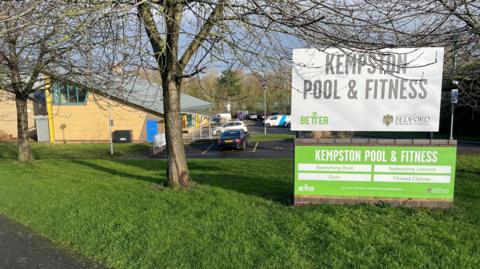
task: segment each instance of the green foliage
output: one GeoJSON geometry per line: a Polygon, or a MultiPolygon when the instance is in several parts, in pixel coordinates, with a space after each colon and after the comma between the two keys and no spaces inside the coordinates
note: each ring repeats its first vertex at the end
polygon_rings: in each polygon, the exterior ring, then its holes
{"type": "Polygon", "coordinates": [[[218,89],[221,93],[222,96],[227,99],[231,99],[239,96],[242,85],[241,84],[241,80],[238,73],[230,68],[228,68],[221,73],[218,79],[218,89]]]}
{"type": "MultiPolygon", "coordinates": [[[[251,74],[246,74],[241,71],[237,71],[230,69],[226,69],[219,75],[214,73],[210,73],[201,78],[186,80],[183,86],[183,91],[193,96],[212,102],[214,112],[226,112],[225,106],[228,100],[230,100],[232,113],[246,110],[259,113],[264,111],[264,90],[262,82],[259,75],[251,74]]],[[[266,75],[267,113],[273,112],[286,113],[290,110],[291,89],[289,73],[283,70],[277,70],[266,75]]]]}
{"type": "MultiPolygon", "coordinates": [[[[190,189],[176,191],[161,187],[157,183],[165,181],[166,162],[158,160],[110,160],[73,159],[42,160],[22,164],[10,159],[0,160],[0,213],[29,226],[43,235],[82,254],[115,268],[476,268],[480,261],[480,189],[480,155],[466,155],[458,157],[455,207],[449,210],[437,210],[383,207],[364,205],[349,206],[329,205],[291,207],[292,183],[292,162],[288,160],[193,160],[189,162],[190,172],[197,184],[190,189]]],[[[56,154],[45,152],[53,148],[48,147],[43,154],[48,157],[56,154]]]]}

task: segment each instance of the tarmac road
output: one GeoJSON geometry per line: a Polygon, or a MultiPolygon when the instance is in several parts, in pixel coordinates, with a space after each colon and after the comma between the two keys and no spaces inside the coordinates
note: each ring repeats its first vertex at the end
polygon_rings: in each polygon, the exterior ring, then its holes
{"type": "MultiPolygon", "coordinates": [[[[294,145],[293,140],[286,140],[262,142],[253,141],[249,141],[248,145],[246,150],[233,150],[219,151],[217,144],[217,140],[213,139],[212,141],[209,140],[197,141],[193,143],[185,145],[185,147],[187,158],[225,158],[270,159],[294,159],[294,145]]],[[[473,142],[459,141],[457,149],[458,154],[480,154],[480,142],[473,142]]],[[[264,128],[260,121],[253,121],[247,120],[246,123],[247,124],[249,133],[264,133],[264,128]]],[[[290,131],[289,128],[279,127],[267,127],[267,133],[289,133],[294,134],[295,132],[290,131]]],[[[165,153],[161,153],[153,158],[165,159],[166,157],[165,153]]]]}
{"type": "MultiPolygon", "coordinates": [[[[211,142],[192,143],[185,146],[187,158],[245,158],[268,159],[293,159],[293,154],[294,150],[293,145],[293,141],[284,140],[282,141],[276,141],[262,142],[250,141],[247,145],[246,150],[226,150],[220,151],[215,140],[211,142]]],[[[154,158],[166,159],[165,153],[161,153],[154,158]]]]}
{"type": "Polygon", "coordinates": [[[0,269],[29,269],[33,268],[42,269],[81,269],[106,268],[101,265],[85,259],[77,254],[68,249],[59,246],[53,243],[48,239],[37,234],[32,230],[16,222],[9,219],[4,216],[0,215],[0,269]]]}
{"type": "MultiPolygon", "coordinates": [[[[185,147],[187,158],[232,158],[255,159],[294,159],[294,145],[292,140],[273,141],[263,142],[250,141],[246,150],[230,150],[220,151],[215,140],[207,142],[203,141],[200,143],[194,143],[186,145],[185,147]]],[[[457,149],[458,154],[480,154],[480,143],[459,142],[457,149]]],[[[166,159],[165,153],[156,156],[155,158],[166,159]]]]}

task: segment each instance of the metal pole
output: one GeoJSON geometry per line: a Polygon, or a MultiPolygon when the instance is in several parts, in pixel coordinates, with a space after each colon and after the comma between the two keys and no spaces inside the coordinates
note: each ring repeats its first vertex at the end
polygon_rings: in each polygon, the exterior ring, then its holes
{"type": "Polygon", "coordinates": [[[108,123],[109,127],[110,141],[110,154],[113,155],[114,153],[113,143],[112,124],[111,111],[110,94],[108,96],[108,123]]]}
{"type": "Polygon", "coordinates": [[[208,116],[208,126],[209,130],[208,128],[209,135],[209,139],[212,139],[211,126],[210,116],[209,118],[208,116]]]}
{"type": "Polygon", "coordinates": [[[265,80],[263,84],[264,94],[264,133],[266,136],[267,132],[266,122],[267,116],[266,99],[266,87],[265,80]]]}
{"type": "Polygon", "coordinates": [[[203,132],[202,119],[199,120],[200,128],[200,140],[203,140],[203,132]]]}
{"type": "Polygon", "coordinates": [[[449,139],[452,140],[453,140],[453,132],[454,116],[454,103],[452,103],[451,106],[451,115],[450,130],[450,135],[449,139]]]}
{"type": "Polygon", "coordinates": [[[196,120],[194,116],[194,114],[192,115],[193,117],[193,127],[192,138],[192,142],[195,142],[195,127],[196,123],[195,120],[196,120]]]}

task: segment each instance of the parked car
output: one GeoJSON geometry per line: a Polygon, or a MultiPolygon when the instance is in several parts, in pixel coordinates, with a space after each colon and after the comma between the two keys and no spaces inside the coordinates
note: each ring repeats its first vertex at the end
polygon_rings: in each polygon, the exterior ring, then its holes
{"type": "Polygon", "coordinates": [[[268,127],[290,127],[291,121],[291,116],[283,114],[277,114],[279,115],[270,116],[262,123],[268,127]]]}
{"type": "Polygon", "coordinates": [[[264,113],[261,113],[257,114],[257,120],[262,121],[262,123],[265,119],[265,114],[264,113]]]}
{"type": "Polygon", "coordinates": [[[236,119],[239,120],[241,120],[242,121],[247,119],[249,114],[248,111],[238,111],[237,116],[236,114],[236,119]]]}
{"type": "Polygon", "coordinates": [[[223,150],[227,148],[240,149],[245,150],[247,146],[248,140],[248,133],[243,130],[244,129],[240,129],[238,130],[227,130],[222,133],[218,141],[218,144],[219,150],[223,150]]]}
{"type": "Polygon", "coordinates": [[[248,119],[253,120],[257,120],[258,117],[256,113],[251,113],[248,115],[248,119]]]}
{"type": "Polygon", "coordinates": [[[219,113],[215,115],[214,115],[211,120],[212,123],[224,123],[230,121],[231,121],[232,117],[230,113],[219,113]]]}
{"type": "Polygon", "coordinates": [[[244,132],[248,132],[248,129],[246,125],[241,121],[231,121],[213,129],[212,130],[213,135],[219,135],[223,132],[227,130],[243,130],[244,132]]]}

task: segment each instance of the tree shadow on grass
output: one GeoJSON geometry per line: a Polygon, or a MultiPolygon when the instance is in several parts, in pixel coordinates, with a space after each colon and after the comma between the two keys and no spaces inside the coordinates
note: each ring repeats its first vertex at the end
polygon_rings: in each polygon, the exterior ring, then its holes
{"type": "MultiPolygon", "coordinates": [[[[206,161],[189,161],[189,167],[191,176],[194,181],[200,184],[212,186],[262,198],[286,204],[291,204],[293,196],[293,179],[290,173],[284,174],[258,170],[260,166],[257,162],[250,160],[239,160],[223,162],[210,160],[206,161]]],[[[166,179],[166,162],[155,160],[110,160],[106,162],[116,163],[129,168],[120,170],[111,165],[105,164],[83,160],[71,160],[72,162],[85,167],[115,176],[119,176],[128,179],[141,180],[153,183],[164,183],[166,179]],[[159,176],[146,176],[140,171],[143,170],[148,174],[155,174],[159,176]]]]}
{"type": "MultiPolygon", "coordinates": [[[[113,168],[105,166],[100,165],[100,164],[87,161],[78,159],[76,160],[71,160],[71,162],[75,163],[88,168],[91,169],[110,174],[115,176],[119,176],[130,179],[141,180],[150,182],[155,183],[160,183],[164,181],[164,179],[151,176],[145,176],[133,173],[129,173],[117,170],[113,168]]],[[[121,162],[119,163],[125,164],[125,161],[121,162]]]]}
{"type": "Polygon", "coordinates": [[[465,169],[457,169],[456,172],[458,174],[464,173],[469,174],[473,174],[477,176],[480,176],[480,169],[471,169],[473,170],[465,169]]]}
{"type": "Polygon", "coordinates": [[[3,160],[16,160],[17,158],[18,151],[17,148],[17,144],[12,142],[0,142],[0,159],[3,160]]]}
{"type": "MultiPolygon", "coordinates": [[[[293,198],[293,172],[287,173],[276,172],[261,170],[258,162],[251,160],[240,160],[231,160],[227,162],[223,162],[212,160],[204,161],[195,160],[188,163],[192,180],[200,184],[208,185],[216,187],[262,198],[286,204],[292,204],[293,198]]],[[[150,171],[160,171],[160,178],[149,178],[148,181],[157,183],[165,181],[166,165],[165,161],[152,160],[148,161],[123,161],[115,160],[115,162],[119,162],[123,165],[131,166],[137,169],[142,169],[150,171]]],[[[139,178],[134,175],[128,175],[134,178],[139,178]]]]}

